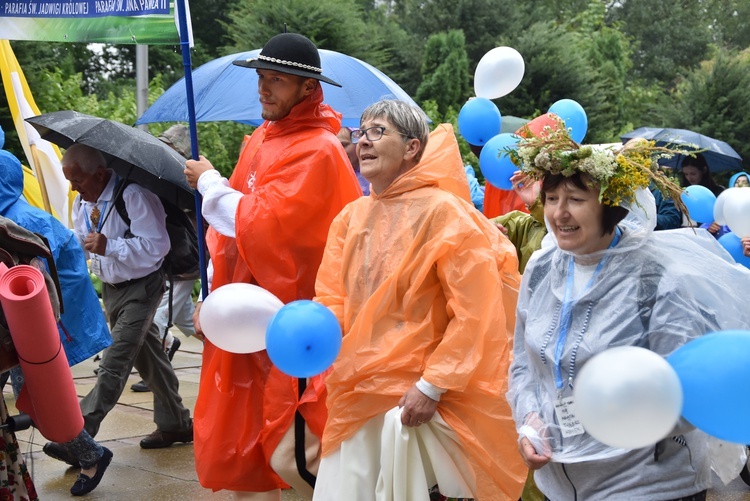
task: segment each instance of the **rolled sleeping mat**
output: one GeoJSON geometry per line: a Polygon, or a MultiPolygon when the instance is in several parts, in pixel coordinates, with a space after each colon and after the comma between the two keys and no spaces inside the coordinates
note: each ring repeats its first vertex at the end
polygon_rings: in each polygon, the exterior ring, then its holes
{"type": "Polygon", "coordinates": [[[36,427],[47,440],[58,442],[68,442],[80,434],[84,424],[73,379],[62,344],[43,275],[38,269],[28,265],[17,265],[9,269],[3,263],[0,267],[0,300],[24,375],[25,382],[16,404],[17,408],[30,416],[36,427]]]}

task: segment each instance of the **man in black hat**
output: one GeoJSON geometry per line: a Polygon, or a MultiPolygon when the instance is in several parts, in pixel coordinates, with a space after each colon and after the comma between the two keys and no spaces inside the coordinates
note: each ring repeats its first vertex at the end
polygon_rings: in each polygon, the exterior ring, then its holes
{"type": "MultiPolygon", "coordinates": [[[[322,74],[318,50],[310,40],[300,34],[284,33],[270,39],[256,58],[234,63],[257,71],[258,91],[265,122],[245,139],[236,168],[227,182],[205,158],[187,161],[185,173],[189,183],[203,195],[203,214],[211,226],[207,235],[212,274],[209,281],[212,290],[229,283],[248,282],[270,291],[285,303],[315,297],[315,280],[331,221],[346,204],[360,196],[361,191],[346,154],[336,135],[341,127],[341,115],[323,103],[323,93],[320,82],[340,86],[322,74]]],[[[280,500],[280,490],[290,485],[304,494],[311,495],[320,454],[320,438],[326,417],[325,386],[320,376],[300,380],[284,374],[274,367],[265,351],[246,354],[229,353],[212,344],[209,339],[205,341],[200,387],[194,418],[196,467],[200,482],[205,488],[235,490],[241,499],[280,500]]],[[[199,318],[200,303],[193,318],[197,336],[202,336],[199,318]]]]}

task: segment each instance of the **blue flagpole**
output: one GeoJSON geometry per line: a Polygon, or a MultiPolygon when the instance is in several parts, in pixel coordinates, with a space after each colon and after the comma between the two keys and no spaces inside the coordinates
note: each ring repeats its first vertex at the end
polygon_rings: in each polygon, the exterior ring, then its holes
{"type": "MultiPolygon", "coordinates": [[[[176,6],[178,10],[178,19],[180,31],[180,43],[183,61],[185,86],[186,88],[189,126],[191,142],[191,150],[192,158],[196,160],[199,158],[199,153],[195,110],[189,35],[186,4],[186,0],[176,0],[176,6]]],[[[199,262],[202,296],[205,300],[208,295],[208,287],[206,253],[204,226],[202,212],[202,197],[196,188],[195,193],[195,206],[197,230],[199,246],[199,262]]]]}

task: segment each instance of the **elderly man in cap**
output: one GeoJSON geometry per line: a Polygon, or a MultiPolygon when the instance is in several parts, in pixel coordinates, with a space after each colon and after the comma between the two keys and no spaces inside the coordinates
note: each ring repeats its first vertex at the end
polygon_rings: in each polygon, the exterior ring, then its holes
{"type": "MultiPolygon", "coordinates": [[[[211,290],[236,281],[254,284],[270,291],[285,303],[314,297],[315,277],[322,258],[329,225],[343,207],[361,195],[358,182],[336,135],[341,127],[341,115],[323,103],[323,92],[320,82],[341,86],[323,75],[318,50],[310,40],[300,34],[284,33],[270,38],[257,58],[234,63],[257,71],[258,91],[265,122],[244,140],[239,160],[229,181],[223,178],[205,158],[187,161],[185,172],[189,183],[203,195],[203,213],[210,226],[206,239],[211,257],[211,290]]],[[[195,452],[198,477],[205,488],[233,490],[240,499],[280,500],[281,489],[291,485],[303,494],[312,495],[319,454],[319,440],[326,417],[325,386],[320,376],[308,380],[289,377],[273,366],[265,351],[247,354],[228,353],[205,340],[200,388],[195,408],[195,452]]],[[[194,316],[197,335],[202,333],[199,321],[200,303],[194,316]]]]}

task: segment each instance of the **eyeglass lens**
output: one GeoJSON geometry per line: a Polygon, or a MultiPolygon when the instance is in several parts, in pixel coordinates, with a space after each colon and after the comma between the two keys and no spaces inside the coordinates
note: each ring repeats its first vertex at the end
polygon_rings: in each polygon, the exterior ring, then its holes
{"type": "Polygon", "coordinates": [[[365,129],[359,129],[351,132],[351,136],[352,142],[356,144],[364,135],[369,141],[377,141],[381,139],[383,135],[385,128],[383,127],[378,126],[365,129]]]}

